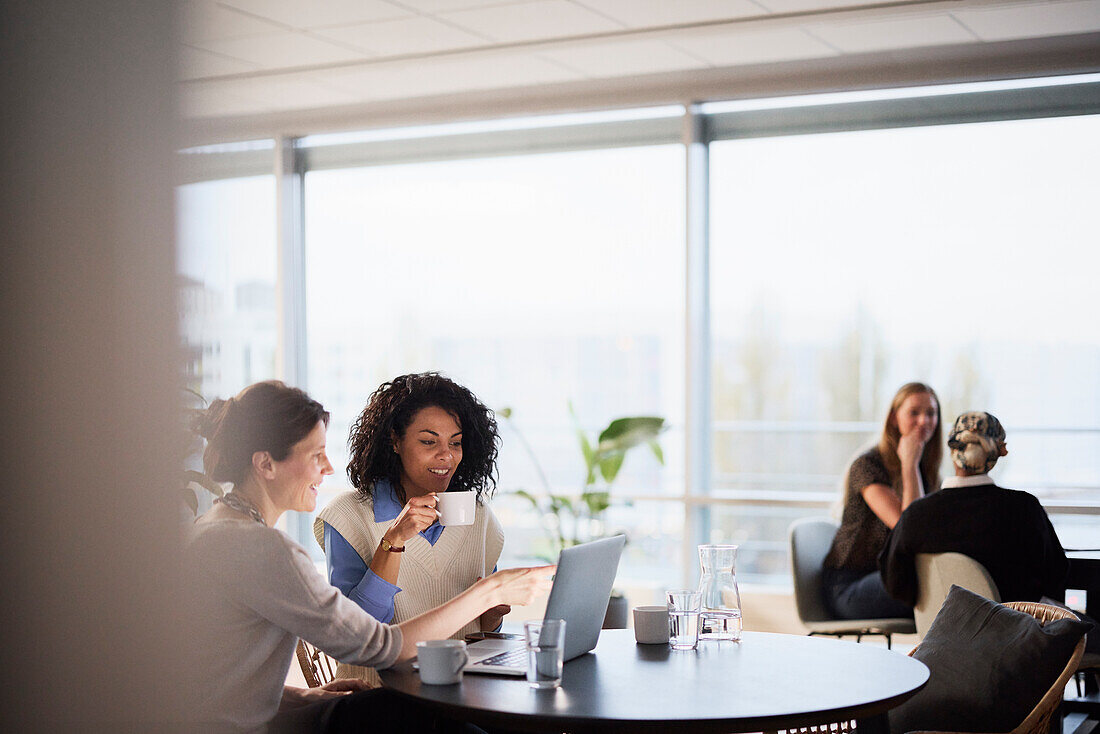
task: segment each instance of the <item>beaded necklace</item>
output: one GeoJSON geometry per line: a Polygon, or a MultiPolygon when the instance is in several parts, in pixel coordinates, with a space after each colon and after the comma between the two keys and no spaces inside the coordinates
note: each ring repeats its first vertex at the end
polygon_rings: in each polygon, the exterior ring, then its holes
{"type": "Polygon", "coordinates": [[[264,517],[254,504],[242,496],[231,491],[223,496],[215,499],[215,503],[221,502],[231,509],[248,515],[254,520],[266,526],[264,517]]]}

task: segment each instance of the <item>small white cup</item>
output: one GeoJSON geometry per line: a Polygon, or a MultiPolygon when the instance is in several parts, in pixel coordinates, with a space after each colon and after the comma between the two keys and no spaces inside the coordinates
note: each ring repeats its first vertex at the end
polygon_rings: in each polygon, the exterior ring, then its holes
{"type": "Polygon", "coordinates": [[[634,633],[637,642],[643,644],[667,644],[669,640],[669,617],[667,605],[653,605],[651,606],[638,606],[633,608],[634,633]]]}
{"type": "Polygon", "coordinates": [[[439,513],[439,521],[441,525],[446,526],[456,525],[457,526],[473,524],[475,516],[475,491],[448,491],[436,495],[437,502],[436,508],[439,513]]]}
{"type": "Polygon", "coordinates": [[[417,643],[419,673],[423,684],[446,685],[462,682],[463,670],[468,661],[468,655],[465,641],[448,639],[423,641],[417,643]]]}

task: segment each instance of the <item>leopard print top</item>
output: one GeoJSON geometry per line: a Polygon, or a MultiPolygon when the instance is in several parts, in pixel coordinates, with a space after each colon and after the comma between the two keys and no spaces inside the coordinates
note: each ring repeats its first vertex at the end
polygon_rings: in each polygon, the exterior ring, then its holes
{"type": "MultiPolygon", "coordinates": [[[[858,456],[850,466],[841,523],[830,550],[824,561],[824,567],[867,573],[877,570],[877,558],[885,544],[890,530],[869,507],[861,494],[862,490],[871,484],[882,484],[890,487],[900,501],[902,494],[899,477],[897,481],[891,480],[877,446],[858,456]]],[[[927,492],[933,489],[934,478],[924,476],[923,481],[927,492]]]]}

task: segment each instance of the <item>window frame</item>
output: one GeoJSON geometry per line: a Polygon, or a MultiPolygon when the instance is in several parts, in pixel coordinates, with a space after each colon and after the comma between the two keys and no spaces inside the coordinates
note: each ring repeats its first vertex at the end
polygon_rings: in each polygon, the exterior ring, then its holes
{"type": "MultiPolygon", "coordinates": [[[[693,578],[695,563],[690,549],[705,533],[709,507],[776,504],[825,512],[836,498],[818,493],[793,493],[778,502],[773,495],[750,492],[710,494],[714,431],[729,428],[712,421],[709,224],[709,145],[717,140],[1100,114],[1100,73],[1043,78],[892,88],[669,106],[516,119],[445,125],[366,132],[358,136],[279,136],[268,146],[263,141],[180,151],[179,183],[275,172],[277,184],[278,250],[278,377],[292,384],[306,384],[306,315],[304,216],[305,173],[309,171],[428,161],[682,143],[686,162],[685,279],[685,472],[682,495],[622,495],[629,499],[681,503],[684,515],[683,578],[693,578]]],[[[1044,503],[1051,513],[1077,515],[1100,514],[1100,499],[1094,502],[1044,503]]],[[[292,512],[286,527],[301,542],[312,538],[310,516],[292,512]]],[[[1026,431],[1066,430],[1100,433],[1099,425],[1075,429],[1030,427],[1026,431]]]]}

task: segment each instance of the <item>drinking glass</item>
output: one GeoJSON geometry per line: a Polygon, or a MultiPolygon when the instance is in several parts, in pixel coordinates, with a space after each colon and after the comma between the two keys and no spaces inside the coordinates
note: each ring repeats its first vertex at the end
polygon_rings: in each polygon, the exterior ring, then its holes
{"type": "Polygon", "coordinates": [[[666,592],[667,605],[669,614],[669,641],[671,648],[680,650],[696,649],[699,637],[699,627],[702,595],[699,591],[692,589],[679,589],[666,592]]]}
{"type": "Polygon", "coordinates": [[[533,688],[542,689],[560,687],[563,668],[566,621],[558,619],[547,620],[527,622],[524,626],[526,648],[528,660],[527,675],[528,685],[533,688]]]}

